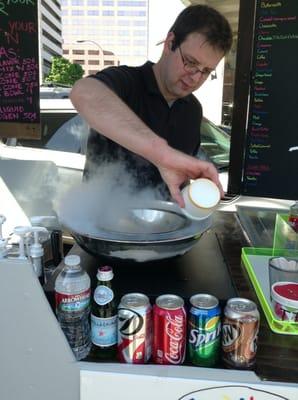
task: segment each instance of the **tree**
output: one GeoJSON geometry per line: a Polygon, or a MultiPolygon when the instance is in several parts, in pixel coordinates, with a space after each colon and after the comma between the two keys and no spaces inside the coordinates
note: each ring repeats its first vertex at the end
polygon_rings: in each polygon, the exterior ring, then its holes
{"type": "Polygon", "coordinates": [[[52,62],[51,67],[49,74],[44,81],[51,82],[63,84],[73,86],[74,82],[83,77],[84,71],[81,65],[72,63],[64,57],[56,56],[52,58],[52,62]]]}

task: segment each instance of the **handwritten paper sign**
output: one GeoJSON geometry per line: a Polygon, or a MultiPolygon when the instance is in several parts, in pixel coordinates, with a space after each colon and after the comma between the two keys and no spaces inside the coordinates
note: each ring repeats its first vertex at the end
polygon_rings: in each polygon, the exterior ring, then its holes
{"type": "Polygon", "coordinates": [[[38,45],[38,17],[37,6],[38,0],[0,0],[0,137],[40,138],[39,86],[38,45]]]}
{"type": "Polygon", "coordinates": [[[255,25],[254,53],[250,101],[250,107],[243,180],[242,194],[291,199],[298,199],[298,61],[298,1],[288,0],[271,0],[265,1],[257,0],[257,9],[255,25]]]}

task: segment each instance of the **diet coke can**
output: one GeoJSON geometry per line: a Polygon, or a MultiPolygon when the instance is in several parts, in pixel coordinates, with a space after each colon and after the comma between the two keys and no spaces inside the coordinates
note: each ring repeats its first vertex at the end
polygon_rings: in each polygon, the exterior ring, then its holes
{"type": "Polygon", "coordinates": [[[257,337],[259,329],[259,313],[256,304],[250,300],[243,298],[234,298],[229,299],[224,310],[224,317],[222,329],[222,341],[223,359],[224,363],[228,368],[243,369],[251,369],[254,365],[256,360],[257,342],[257,337]]]}
{"type": "Polygon", "coordinates": [[[182,364],[185,358],[186,338],[186,312],[184,308],[184,300],[180,297],[175,295],[167,294],[159,296],[156,300],[156,303],[153,307],[153,325],[154,329],[153,348],[153,362],[160,364],[182,364]]]}
{"type": "Polygon", "coordinates": [[[148,297],[141,293],[130,293],[123,296],[118,307],[118,358],[120,362],[138,364],[146,363],[150,359],[152,350],[152,309],[148,297]]]}

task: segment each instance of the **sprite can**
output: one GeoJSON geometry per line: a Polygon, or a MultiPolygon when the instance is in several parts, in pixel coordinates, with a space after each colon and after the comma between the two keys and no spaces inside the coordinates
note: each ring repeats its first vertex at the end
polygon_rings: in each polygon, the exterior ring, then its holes
{"type": "Polygon", "coordinates": [[[221,343],[220,338],[221,328],[219,303],[217,298],[208,294],[196,294],[190,298],[191,307],[188,322],[188,350],[189,358],[192,364],[200,366],[209,367],[215,366],[218,361],[221,343]]]}

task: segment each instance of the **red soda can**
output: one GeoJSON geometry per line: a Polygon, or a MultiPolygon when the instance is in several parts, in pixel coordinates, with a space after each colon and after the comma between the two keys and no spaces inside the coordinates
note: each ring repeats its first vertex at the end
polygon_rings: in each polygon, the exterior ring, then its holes
{"type": "Polygon", "coordinates": [[[118,309],[118,344],[117,351],[119,361],[125,363],[142,364],[146,363],[150,359],[152,351],[152,308],[150,304],[149,299],[145,294],[139,293],[128,293],[122,297],[118,309]]]}
{"type": "Polygon", "coordinates": [[[182,364],[185,358],[186,338],[186,312],[184,306],[184,300],[178,296],[170,294],[158,296],[153,307],[153,326],[154,330],[153,345],[153,362],[159,364],[182,364]]]}

